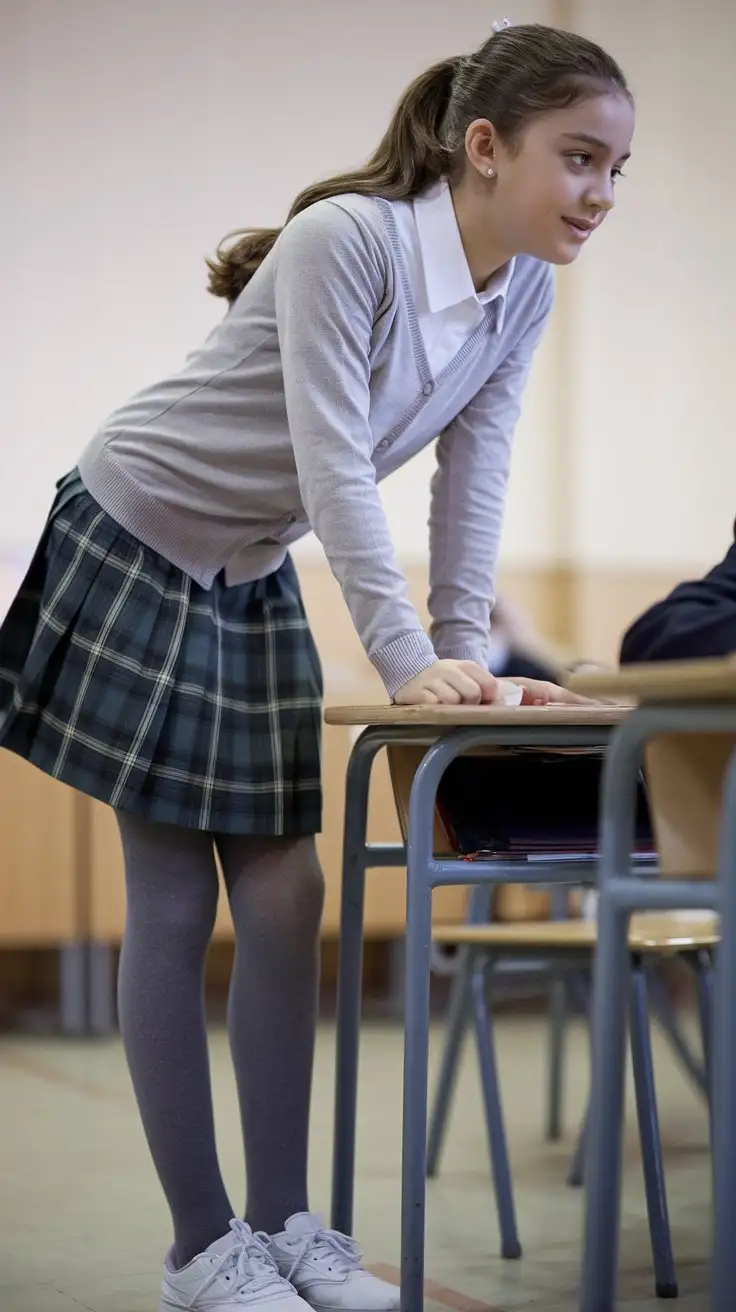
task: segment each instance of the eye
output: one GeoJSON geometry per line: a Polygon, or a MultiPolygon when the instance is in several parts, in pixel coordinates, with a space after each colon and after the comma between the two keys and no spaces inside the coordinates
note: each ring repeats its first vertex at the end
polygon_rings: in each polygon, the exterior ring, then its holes
{"type": "Polygon", "coordinates": [[[584,168],[588,167],[592,161],[592,157],[590,153],[584,152],[575,152],[569,155],[570,159],[581,167],[584,168]]]}
{"type": "Polygon", "coordinates": [[[626,176],[621,167],[617,165],[612,171],[612,177],[614,181],[615,181],[626,176]]]}

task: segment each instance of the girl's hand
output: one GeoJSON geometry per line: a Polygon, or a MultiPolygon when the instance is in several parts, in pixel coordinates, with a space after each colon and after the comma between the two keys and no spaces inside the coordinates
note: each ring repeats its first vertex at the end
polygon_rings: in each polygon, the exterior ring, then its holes
{"type": "Polygon", "coordinates": [[[595,701],[550,682],[525,678],[507,677],[506,681],[522,687],[526,691],[525,704],[530,705],[549,705],[556,704],[579,705],[598,705],[595,701]]]}
{"type": "Polygon", "coordinates": [[[423,671],[398,690],[394,699],[396,705],[437,704],[449,705],[491,703],[495,700],[497,680],[479,664],[466,660],[440,659],[423,671]]]}

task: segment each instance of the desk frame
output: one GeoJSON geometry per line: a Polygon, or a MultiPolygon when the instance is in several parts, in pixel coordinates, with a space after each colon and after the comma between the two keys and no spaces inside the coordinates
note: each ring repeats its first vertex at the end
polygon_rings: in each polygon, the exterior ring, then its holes
{"type": "Polygon", "coordinates": [[[444,885],[485,885],[490,888],[509,882],[570,886],[595,882],[595,863],[436,860],[434,854],[434,815],[438,787],[445,770],[456,757],[487,744],[502,747],[606,749],[614,726],[602,711],[600,724],[587,720],[544,723],[544,717],[491,719],[465,727],[454,724],[380,723],[364,730],[353,747],[347,771],[338,989],[332,1225],[344,1233],[352,1234],[365,884],[365,870],[379,866],[407,866],[406,969],[403,1115],[401,1255],[401,1312],[421,1312],[423,1303],[427,1146],[427,1114],[432,905],[432,889],[444,885]],[[425,743],[428,749],[414,777],[410,802],[407,846],[366,843],[368,795],[372,765],[381,748],[407,743],[425,743]]]}
{"type": "Polygon", "coordinates": [[[715,1217],[712,1312],[732,1312],[736,1285],[736,976],[736,754],[732,757],[725,777],[717,881],[641,880],[631,862],[635,815],[636,783],[648,742],[665,734],[736,733],[736,703],[674,700],[647,704],[631,712],[614,734],[606,760],[602,788],[598,920],[598,948],[595,961],[592,1016],[593,1052],[586,1195],[582,1312],[613,1312],[615,1306],[621,1182],[626,1029],[626,992],[629,979],[629,961],[626,947],[629,919],[634,910],[708,909],[720,912],[722,938],[716,961],[713,1049],[713,1093],[712,1104],[715,1217]]]}

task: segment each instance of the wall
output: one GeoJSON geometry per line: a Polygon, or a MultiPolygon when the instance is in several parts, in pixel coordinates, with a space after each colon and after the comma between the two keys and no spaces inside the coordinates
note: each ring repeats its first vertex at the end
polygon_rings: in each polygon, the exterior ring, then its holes
{"type": "Polygon", "coordinates": [[[615,50],[627,70],[637,98],[638,120],[633,157],[620,184],[620,206],[602,241],[575,270],[571,353],[578,360],[574,392],[574,429],[578,455],[573,553],[584,564],[687,567],[714,559],[723,548],[736,512],[736,445],[733,428],[736,376],[733,366],[736,314],[731,254],[736,190],[732,79],[736,34],[736,6],[707,0],[696,17],[693,6],[680,0],[619,0],[615,7],[601,0],[580,4],[580,29],[615,50]]]}
{"type": "MultiPolygon", "coordinates": [[[[391,107],[408,80],[436,57],[477,45],[487,33],[490,18],[485,0],[467,0],[460,8],[419,0],[374,0],[362,21],[339,0],[307,5],[281,0],[254,9],[238,0],[156,0],[122,6],[94,0],[3,0],[2,122],[15,124],[4,159],[9,229],[3,242],[5,305],[2,332],[12,394],[2,420],[3,455],[16,491],[0,529],[0,539],[21,556],[44,519],[53,483],[106,412],[136,388],[176,365],[221,314],[221,304],[204,295],[204,257],[224,234],[240,224],[279,224],[295,192],[308,182],[359,161],[374,147],[385,127],[391,107]]],[[[399,475],[385,494],[400,549],[412,553],[425,540],[427,459],[399,475]]],[[[544,405],[532,399],[520,461],[544,458],[544,405]]],[[[543,19],[548,9],[542,1],[519,6],[524,18],[543,19]]],[[[545,555],[544,508],[540,503],[538,556],[545,555]]],[[[523,551],[528,537],[516,529],[523,551]]]]}
{"type": "MultiPolygon", "coordinates": [[[[0,435],[6,497],[0,527],[0,609],[15,583],[43,521],[55,480],[111,406],[177,363],[222,312],[204,293],[204,256],[227,230],[242,223],[277,223],[302,184],[365,157],[384,128],[389,109],[409,77],[437,56],[477,45],[494,15],[483,0],[450,7],[445,0],[377,0],[359,10],[334,0],[308,5],[282,0],[254,9],[238,0],[151,0],[123,6],[88,0],[4,0],[0,16],[0,109],[5,197],[0,262],[4,299],[0,343],[6,368],[0,435]]],[[[602,41],[628,70],[639,102],[639,129],[617,212],[574,269],[560,275],[558,307],[533,373],[518,434],[503,551],[502,584],[531,605],[546,631],[590,655],[611,655],[626,619],[677,577],[706,567],[726,549],[732,520],[736,446],[730,439],[734,378],[730,355],[736,323],[729,271],[734,182],[729,75],[736,30],[735,7],[704,0],[697,19],[688,0],[539,1],[512,5],[511,20],[561,21],[602,41]]],[[[385,485],[386,503],[401,556],[422,590],[430,451],[385,485]]],[[[307,541],[298,552],[317,592],[322,589],[319,547],[307,541]]]]}
{"type": "Polygon", "coordinates": [[[585,0],[577,5],[577,28],[612,50],[625,67],[637,100],[637,128],[632,159],[620,184],[618,207],[602,235],[571,273],[566,332],[570,459],[569,558],[574,562],[577,580],[573,622],[579,646],[597,654],[608,654],[624,621],[676,579],[700,572],[721,558],[730,542],[736,506],[736,444],[733,437],[734,392],[733,343],[736,338],[736,305],[731,274],[736,151],[733,138],[732,69],[736,38],[736,8],[719,0],[706,0],[697,13],[689,0],[617,0],[585,0]]]}

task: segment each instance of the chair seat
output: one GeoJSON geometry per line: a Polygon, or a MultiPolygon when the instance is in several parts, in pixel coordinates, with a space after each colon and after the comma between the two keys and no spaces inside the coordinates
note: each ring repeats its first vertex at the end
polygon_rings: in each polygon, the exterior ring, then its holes
{"type": "MultiPolygon", "coordinates": [[[[597,926],[594,920],[571,919],[550,921],[506,923],[437,925],[433,928],[433,941],[438,944],[453,945],[472,945],[500,950],[542,949],[546,951],[594,950],[597,939],[597,926]]],[[[632,952],[672,955],[716,946],[720,938],[718,917],[714,913],[693,911],[666,913],[641,913],[633,916],[630,923],[629,946],[632,952]]]]}

